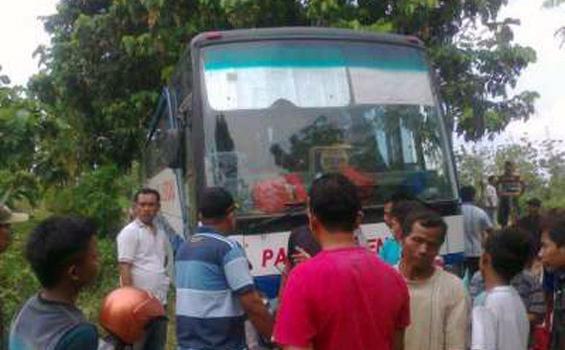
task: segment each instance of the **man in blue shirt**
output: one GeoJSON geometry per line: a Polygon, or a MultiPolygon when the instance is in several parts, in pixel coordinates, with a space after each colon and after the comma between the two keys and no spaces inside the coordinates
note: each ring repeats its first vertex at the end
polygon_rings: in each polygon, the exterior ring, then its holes
{"type": "Polygon", "coordinates": [[[254,285],[248,261],[242,248],[237,242],[227,236],[234,232],[236,206],[231,195],[222,188],[214,187],[204,190],[200,198],[199,213],[202,224],[194,235],[183,244],[176,257],[176,294],[177,336],[179,349],[202,350],[220,349],[233,350],[246,348],[244,323],[247,316],[261,335],[270,340],[273,326],[273,320],[254,285]]]}

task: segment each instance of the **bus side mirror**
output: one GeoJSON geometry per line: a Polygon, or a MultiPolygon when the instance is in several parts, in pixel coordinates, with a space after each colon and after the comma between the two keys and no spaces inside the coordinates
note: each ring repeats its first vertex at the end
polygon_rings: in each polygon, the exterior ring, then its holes
{"type": "Polygon", "coordinates": [[[182,134],[181,129],[170,129],[166,131],[166,136],[163,143],[163,155],[165,163],[168,167],[173,168],[181,168],[182,154],[182,134]]]}

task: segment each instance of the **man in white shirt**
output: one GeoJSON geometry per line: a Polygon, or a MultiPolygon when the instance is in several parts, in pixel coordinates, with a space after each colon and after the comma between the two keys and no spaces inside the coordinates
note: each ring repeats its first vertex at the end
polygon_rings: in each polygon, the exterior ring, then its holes
{"type": "Polygon", "coordinates": [[[485,244],[485,251],[481,257],[480,268],[485,281],[486,292],[476,298],[472,314],[472,350],[527,350],[530,325],[527,316],[527,312],[518,292],[510,284],[510,280],[523,269],[531,253],[531,241],[527,233],[519,229],[509,228],[489,234],[485,244]]]}
{"type": "MultiPolygon", "coordinates": [[[[148,291],[155,295],[164,306],[166,306],[170,279],[167,273],[167,267],[170,262],[170,244],[166,235],[154,222],[156,216],[160,208],[160,195],[156,190],[146,188],[138,191],[134,197],[134,205],[135,219],[120,231],[117,237],[118,256],[121,286],[131,286],[148,291]]],[[[142,341],[134,345],[134,349],[146,349],[157,350],[164,349],[166,341],[166,321],[155,323],[142,341]]]]}
{"type": "Polygon", "coordinates": [[[405,333],[405,350],[465,350],[467,345],[469,317],[469,300],[462,282],[458,277],[435,266],[434,262],[445,239],[447,227],[440,215],[430,210],[412,212],[404,221],[402,245],[403,251],[402,258],[398,267],[399,271],[406,281],[410,296],[410,313],[411,323],[405,333]]]}
{"type": "Polygon", "coordinates": [[[485,196],[486,201],[485,206],[486,211],[491,221],[494,225],[496,221],[496,215],[498,204],[498,197],[496,185],[497,185],[497,177],[492,175],[488,177],[488,183],[485,190],[486,191],[485,196]]]}

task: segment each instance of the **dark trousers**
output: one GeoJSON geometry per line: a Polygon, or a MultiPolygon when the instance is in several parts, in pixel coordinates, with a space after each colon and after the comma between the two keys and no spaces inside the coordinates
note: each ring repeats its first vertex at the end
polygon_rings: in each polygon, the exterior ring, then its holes
{"type": "Polygon", "coordinates": [[[465,268],[469,273],[469,278],[473,278],[472,277],[475,273],[475,272],[479,270],[479,262],[480,258],[478,257],[466,257],[465,260],[465,268]]]}
{"type": "Polygon", "coordinates": [[[134,344],[133,349],[138,350],[166,350],[167,330],[167,317],[162,317],[151,321],[146,328],[146,332],[144,337],[142,341],[134,344]]]}

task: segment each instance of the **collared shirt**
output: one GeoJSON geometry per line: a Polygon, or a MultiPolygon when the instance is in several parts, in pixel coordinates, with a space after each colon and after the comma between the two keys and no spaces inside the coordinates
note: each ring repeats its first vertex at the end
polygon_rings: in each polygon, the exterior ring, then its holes
{"type": "Polygon", "coordinates": [[[560,350],[565,349],[565,272],[560,272],[555,275],[555,281],[554,304],[552,328],[551,350],[560,350]]]}
{"type": "Polygon", "coordinates": [[[462,206],[463,222],[464,226],[465,250],[465,257],[479,257],[482,252],[482,246],[481,237],[483,232],[493,226],[490,219],[484,210],[470,203],[463,203],[462,206]]]}
{"type": "Polygon", "coordinates": [[[131,272],[134,286],[141,289],[147,290],[154,294],[164,306],[167,302],[167,294],[170,282],[170,278],[167,274],[169,243],[168,239],[163,231],[155,226],[155,230],[137,219],[136,219],[121,230],[117,237],[118,261],[132,264],[131,272]]]}
{"type": "Polygon", "coordinates": [[[198,228],[197,232],[181,246],[176,258],[176,275],[177,299],[176,304],[177,326],[177,336],[179,349],[201,350],[216,349],[242,350],[246,348],[244,323],[245,319],[244,311],[239,301],[239,296],[254,289],[254,284],[249,268],[249,264],[242,247],[235,241],[218,233],[209,227],[202,226],[198,228]]]}

